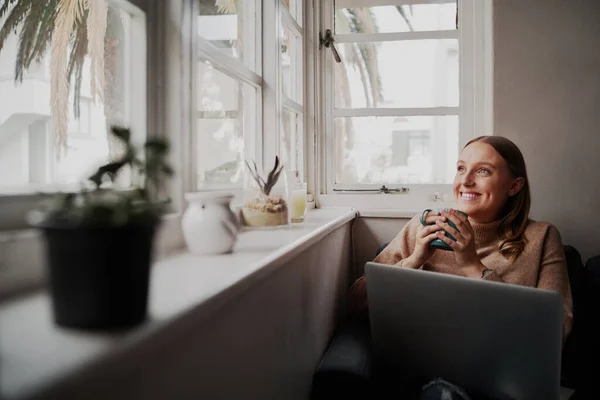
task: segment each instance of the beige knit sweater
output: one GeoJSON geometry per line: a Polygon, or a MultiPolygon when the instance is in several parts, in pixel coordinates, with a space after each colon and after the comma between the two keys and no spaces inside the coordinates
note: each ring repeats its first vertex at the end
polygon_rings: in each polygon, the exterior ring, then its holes
{"type": "MultiPolygon", "coordinates": [[[[496,250],[500,239],[498,230],[500,221],[483,224],[470,221],[474,231],[477,253],[482,263],[493,272],[486,275],[485,280],[495,281],[553,290],[562,294],[564,302],[563,340],[569,333],[573,323],[572,300],[563,246],[558,230],[552,224],[530,220],[525,232],[526,244],[524,250],[513,264],[496,250]]],[[[415,237],[419,224],[419,216],[415,216],[373,261],[393,265],[410,256],[415,249],[415,237]]],[[[436,250],[433,256],[420,268],[426,270],[464,276],[460,266],[456,264],[453,251],[436,250]]],[[[363,275],[350,288],[350,306],[356,314],[367,310],[366,282],[363,275]]]]}

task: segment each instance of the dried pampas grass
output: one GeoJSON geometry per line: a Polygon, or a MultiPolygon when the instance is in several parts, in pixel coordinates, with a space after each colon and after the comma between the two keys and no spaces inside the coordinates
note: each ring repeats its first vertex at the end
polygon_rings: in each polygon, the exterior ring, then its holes
{"type": "Polygon", "coordinates": [[[216,0],[215,4],[219,13],[226,14],[235,14],[237,11],[237,7],[236,0],[216,0]]]}
{"type": "Polygon", "coordinates": [[[51,106],[53,122],[57,135],[58,155],[67,147],[69,83],[70,78],[75,72],[74,103],[74,115],[79,118],[79,98],[84,57],[86,53],[90,56],[91,72],[91,91],[94,101],[98,98],[103,102],[104,86],[104,40],[106,32],[108,6],[105,0],[59,0],[55,26],[52,33],[51,56],[51,106]],[[71,47],[70,57],[66,57],[69,47],[71,47]]]}
{"type": "Polygon", "coordinates": [[[88,53],[90,58],[91,68],[91,94],[94,101],[96,100],[96,95],[103,102],[105,85],[104,74],[104,44],[107,27],[107,16],[108,8],[106,0],[92,0],[89,5],[89,12],[87,20],[88,53]]]}
{"type": "Polygon", "coordinates": [[[57,132],[57,143],[59,146],[59,153],[66,148],[67,141],[69,84],[67,76],[68,69],[67,56],[71,37],[77,22],[82,20],[85,10],[85,0],[61,0],[59,6],[55,27],[53,33],[51,47],[51,107],[54,126],[57,132]]]}

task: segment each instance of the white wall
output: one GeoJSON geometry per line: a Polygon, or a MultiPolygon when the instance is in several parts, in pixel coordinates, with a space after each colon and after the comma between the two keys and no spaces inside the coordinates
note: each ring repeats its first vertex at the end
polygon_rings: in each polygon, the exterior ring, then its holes
{"type": "Polygon", "coordinates": [[[532,186],[532,218],[549,221],[557,226],[565,243],[575,246],[585,259],[600,253],[600,236],[597,232],[597,216],[600,209],[600,184],[598,163],[600,151],[600,27],[600,2],[596,0],[495,0],[494,5],[494,103],[494,132],[509,138],[516,142],[524,153],[532,186]]]}
{"type": "Polygon", "coordinates": [[[355,220],[353,227],[353,240],[354,246],[353,250],[354,256],[354,270],[351,272],[353,280],[359,277],[364,273],[364,266],[367,261],[371,261],[375,258],[377,249],[383,244],[391,241],[400,231],[410,219],[398,218],[370,218],[360,217],[355,220]]]}
{"type": "Polygon", "coordinates": [[[18,134],[1,141],[0,152],[0,186],[13,186],[22,185],[29,177],[29,170],[28,163],[24,161],[24,157],[28,157],[28,140],[27,129],[24,129],[22,134],[18,134]]]}

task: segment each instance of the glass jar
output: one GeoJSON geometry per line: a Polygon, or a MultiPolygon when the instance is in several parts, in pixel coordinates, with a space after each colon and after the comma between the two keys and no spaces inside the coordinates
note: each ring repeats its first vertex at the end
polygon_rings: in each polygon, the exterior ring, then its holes
{"type": "Polygon", "coordinates": [[[258,169],[245,171],[245,184],[243,205],[241,211],[241,221],[244,229],[268,229],[282,227],[288,227],[291,222],[291,214],[289,208],[289,192],[287,180],[287,175],[283,169],[276,182],[269,190],[265,191],[264,183],[266,182],[269,175],[264,173],[258,169]],[[256,181],[256,176],[260,176],[262,180],[260,184],[256,181]]]}
{"type": "Polygon", "coordinates": [[[291,171],[292,178],[290,179],[289,190],[291,221],[293,223],[299,223],[304,222],[307,210],[307,184],[300,181],[299,171],[291,171]]]}

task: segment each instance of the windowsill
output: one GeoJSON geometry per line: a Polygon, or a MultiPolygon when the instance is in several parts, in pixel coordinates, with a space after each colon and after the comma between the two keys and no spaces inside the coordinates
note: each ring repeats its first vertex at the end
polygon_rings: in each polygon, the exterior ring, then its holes
{"type": "Polygon", "coordinates": [[[377,209],[361,208],[357,210],[357,212],[359,217],[368,218],[411,218],[422,211],[416,210],[406,210],[384,209],[377,209]]]}
{"type": "Polygon", "coordinates": [[[372,216],[362,214],[369,213],[376,213],[378,217],[387,217],[386,212],[392,217],[403,217],[410,215],[411,217],[425,209],[433,209],[454,207],[456,203],[452,197],[452,201],[441,201],[435,198],[435,194],[437,190],[425,185],[411,187],[409,193],[401,194],[380,194],[376,193],[360,194],[351,193],[333,194],[323,194],[318,197],[318,203],[321,208],[336,207],[351,207],[357,209],[362,216],[372,216]]]}
{"type": "Polygon", "coordinates": [[[148,321],[140,326],[126,332],[98,333],[86,333],[57,327],[52,320],[50,299],[46,291],[3,303],[0,307],[0,358],[2,365],[0,372],[0,398],[26,398],[58,385],[79,373],[92,369],[101,362],[124,353],[142,342],[155,337],[180,322],[194,310],[195,318],[200,314],[208,315],[290,261],[293,257],[306,250],[343,225],[356,218],[356,210],[348,208],[309,210],[307,222],[285,229],[241,232],[233,254],[213,256],[194,256],[185,251],[164,258],[154,264],[151,277],[148,321]]]}

